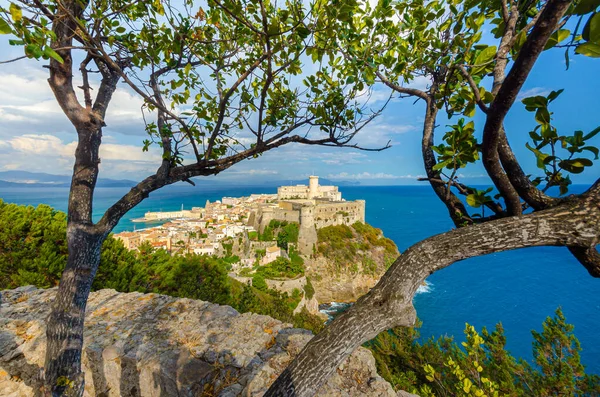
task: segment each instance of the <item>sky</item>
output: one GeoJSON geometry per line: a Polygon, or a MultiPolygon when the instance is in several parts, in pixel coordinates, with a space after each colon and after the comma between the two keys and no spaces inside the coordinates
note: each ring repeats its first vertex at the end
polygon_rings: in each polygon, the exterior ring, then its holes
{"type": "MultiPolygon", "coordinates": [[[[366,185],[424,184],[415,180],[424,174],[420,146],[424,106],[422,102],[414,103],[414,99],[396,99],[391,102],[381,115],[359,133],[355,141],[363,147],[380,148],[390,142],[392,147],[381,152],[368,152],[355,149],[290,145],[267,152],[257,159],[245,160],[218,176],[223,182],[240,183],[262,183],[269,180],[300,180],[314,174],[335,181],[351,181],[366,185]]],[[[42,67],[45,61],[25,60],[0,65],[0,171],[19,170],[67,175],[72,171],[77,134],[57,104],[47,82],[48,70],[42,67]]],[[[600,125],[600,61],[572,54],[569,70],[565,70],[564,49],[553,49],[541,55],[523,89],[520,98],[565,88],[565,92],[554,102],[555,124],[561,132],[570,133],[576,130],[588,132],[600,125]]],[[[160,162],[160,153],[155,149],[142,153],[142,142],[146,137],[140,108],[143,101],[122,84],[115,93],[107,114],[101,150],[101,178],[139,180],[155,172],[160,162]]],[[[529,138],[528,133],[536,124],[531,113],[518,100],[509,113],[505,125],[511,145],[526,172],[538,176],[534,155],[524,147],[529,138]]],[[[465,168],[459,173],[463,182],[469,184],[489,184],[481,164],[465,168]]],[[[0,36],[0,62],[22,55],[22,48],[8,46],[8,35],[0,36]]],[[[582,175],[572,175],[574,183],[589,184],[600,176],[599,161],[582,175]]],[[[447,129],[448,122],[443,111],[439,113],[436,135],[439,139],[447,129]]],[[[479,112],[474,118],[479,140],[484,120],[479,112]]],[[[389,93],[380,89],[374,96],[383,100],[389,93]]],[[[425,88],[427,80],[413,81],[413,86],[425,88]]],[[[600,146],[600,133],[590,143],[600,146]]]]}

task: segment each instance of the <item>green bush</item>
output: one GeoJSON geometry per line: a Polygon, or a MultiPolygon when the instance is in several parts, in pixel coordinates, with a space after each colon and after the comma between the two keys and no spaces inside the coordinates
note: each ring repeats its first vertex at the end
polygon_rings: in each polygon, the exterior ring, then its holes
{"type": "MultiPolygon", "coordinates": [[[[293,298],[270,290],[266,293],[249,285],[245,285],[227,276],[227,272],[232,264],[240,260],[236,257],[219,258],[189,254],[172,256],[164,250],[154,250],[148,242],[139,246],[137,252],[127,250],[120,240],[114,239],[111,234],[105,241],[101,253],[101,262],[91,289],[113,288],[121,292],[152,292],[180,297],[199,299],[232,306],[241,312],[251,311],[271,316],[285,322],[293,323],[296,327],[307,327],[316,332],[323,327],[317,316],[293,315],[293,298]]],[[[58,285],[67,257],[66,234],[66,215],[45,205],[36,207],[8,204],[0,200],[0,289],[10,289],[25,285],[34,285],[42,289],[58,285]]],[[[277,272],[297,274],[297,266],[275,266],[277,272]]]]}
{"type": "Polygon", "coordinates": [[[304,286],[305,298],[309,300],[313,298],[315,291],[315,290],[311,282],[309,277],[307,277],[306,280],[306,285],[304,286]]]}
{"type": "Polygon", "coordinates": [[[600,396],[600,376],[586,374],[580,362],[580,345],[572,332],[574,326],[567,324],[559,308],[554,317],[545,320],[542,333],[532,331],[534,338],[534,365],[516,359],[505,349],[506,339],[501,323],[497,324],[494,332],[488,332],[484,327],[480,334],[468,323],[465,328],[466,340],[461,346],[448,337],[432,338],[420,344],[418,329],[398,327],[380,334],[365,345],[373,352],[379,373],[397,389],[405,390],[424,397],[443,396],[456,396],[460,397],[484,395],[493,396],[600,396]]]}
{"type": "Polygon", "coordinates": [[[252,279],[252,286],[261,291],[267,291],[268,287],[268,286],[264,278],[261,274],[255,274],[252,279]]]}
{"type": "Polygon", "coordinates": [[[264,266],[260,266],[256,269],[256,273],[260,274],[264,277],[268,279],[289,278],[295,278],[304,275],[304,268],[301,264],[293,263],[289,260],[279,256],[276,260],[264,266]]]}

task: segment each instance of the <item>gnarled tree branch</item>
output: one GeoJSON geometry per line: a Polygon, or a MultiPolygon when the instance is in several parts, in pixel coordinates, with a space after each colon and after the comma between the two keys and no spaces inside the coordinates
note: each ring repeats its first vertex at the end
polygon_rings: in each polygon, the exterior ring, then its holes
{"type": "Polygon", "coordinates": [[[550,0],[545,7],[522,48],[513,66],[497,91],[497,95],[490,106],[483,134],[482,155],[485,168],[505,200],[508,213],[512,215],[518,215],[522,213],[520,199],[515,189],[501,167],[498,149],[503,121],[515,100],[539,55],[543,51],[548,39],[558,25],[562,17],[571,3],[569,0],[550,0]]]}

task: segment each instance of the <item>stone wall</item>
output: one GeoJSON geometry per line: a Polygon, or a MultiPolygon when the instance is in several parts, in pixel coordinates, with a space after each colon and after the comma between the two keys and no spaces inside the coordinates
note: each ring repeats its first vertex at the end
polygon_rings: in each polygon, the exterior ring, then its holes
{"type": "MultiPolygon", "coordinates": [[[[84,333],[83,366],[86,384],[84,396],[123,397],[186,397],[208,395],[225,397],[242,396],[261,396],[292,359],[313,336],[309,331],[297,329],[267,316],[248,313],[240,314],[230,307],[189,299],[179,299],[158,294],[120,293],[113,290],[101,290],[91,294],[87,308],[84,333]]],[[[0,308],[0,395],[15,397],[35,396],[39,392],[38,375],[43,364],[46,340],[44,324],[57,289],[40,290],[33,287],[26,287],[3,292],[0,308]]],[[[374,356],[367,350],[359,347],[318,392],[318,396],[396,396],[390,385],[376,373],[374,356]]]]}
{"type": "Polygon", "coordinates": [[[365,222],[365,200],[358,200],[356,201],[329,203],[325,203],[315,206],[314,219],[315,227],[318,229],[329,226],[342,224],[351,225],[356,222],[365,222]]]}
{"type": "MultiPolygon", "coordinates": [[[[281,292],[287,292],[290,296],[295,288],[301,292],[302,292],[307,282],[305,275],[296,279],[282,280],[277,280],[265,279],[268,288],[277,290],[281,292]]],[[[229,276],[245,284],[252,282],[252,277],[244,277],[236,275],[233,273],[229,273],[229,276]]]]}

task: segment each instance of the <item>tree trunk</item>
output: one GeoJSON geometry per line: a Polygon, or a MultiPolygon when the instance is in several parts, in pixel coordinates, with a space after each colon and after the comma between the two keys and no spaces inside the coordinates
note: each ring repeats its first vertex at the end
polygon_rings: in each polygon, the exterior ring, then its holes
{"type": "Polygon", "coordinates": [[[62,276],[47,325],[47,346],[44,379],[44,391],[47,396],[82,396],[84,386],[84,377],[81,371],[81,358],[83,342],[83,330],[86,306],[87,301],[100,260],[100,250],[106,235],[92,231],[85,225],[70,223],[67,229],[68,255],[67,264],[62,276]]]}
{"type": "Polygon", "coordinates": [[[92,221],[93,194],[97,180],[99,159],[99,149],[101,141],[101,124],[93,119],[78,128],[78,143],[70,191],[68,210],[67,229],[68,258],[47,323],[47,345],[43,383],[43,393],[47,396],[82,396],[84,388],[84,377],[81,371],[81,359],[83,340],[83,329],[86,305],[93,281],[99,265],[101,248],[109,230],[94,225],[92,221]]]}

